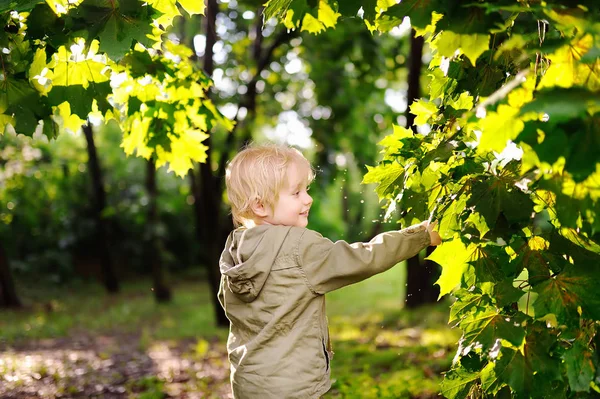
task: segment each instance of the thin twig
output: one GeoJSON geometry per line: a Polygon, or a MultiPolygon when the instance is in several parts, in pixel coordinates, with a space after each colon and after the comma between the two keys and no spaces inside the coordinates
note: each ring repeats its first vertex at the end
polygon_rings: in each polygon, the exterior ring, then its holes
{"type": "Polygon", "coordinates": [[[531,69],[527,68],[518,73],[512,81],[506,84],[500,88],[482,102],[477,105],[477,110],[481,109],[485,110],[486,107],[493,104],[507,96],[509,92],[510,92],[526,80],[526,77],[529,73],[531,69]]]}

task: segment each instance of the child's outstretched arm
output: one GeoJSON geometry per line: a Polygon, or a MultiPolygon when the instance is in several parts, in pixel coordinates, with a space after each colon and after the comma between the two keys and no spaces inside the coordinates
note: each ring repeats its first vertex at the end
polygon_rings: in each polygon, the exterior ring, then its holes
{"type": "Polygon", "coordinates": [[[441,239],[437,232],[433,231],[437,223],[424,222],[401,230],[381,233],[367,243],[360,242],[351,244],[344,241],[334,242],[311,230],[306,230],[299,241],[298,252],[299,263],[304,272],[308,284],[312,291],[319,295],[360,281],[387,270],[400,262],[418,254],[421,250],[430,245],[440,245],[441,239]]]}

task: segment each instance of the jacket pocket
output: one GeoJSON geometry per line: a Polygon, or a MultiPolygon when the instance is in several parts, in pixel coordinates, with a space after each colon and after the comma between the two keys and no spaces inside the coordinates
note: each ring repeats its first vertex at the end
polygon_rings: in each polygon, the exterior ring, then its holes
{"type": "Polygon", "coordinates": [[[325,358],[326,364],[326,371],[329,371],[330,364],[329,353],[328,354],[326,347],[325,342],[326,341],[322,340],[322,347],[325,358]]]}

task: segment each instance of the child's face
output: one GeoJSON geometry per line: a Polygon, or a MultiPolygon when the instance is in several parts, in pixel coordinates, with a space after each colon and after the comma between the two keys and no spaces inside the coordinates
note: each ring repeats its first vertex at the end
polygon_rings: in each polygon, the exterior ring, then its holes
{"type": "Polygon", "coordinates": [[[307,180],[308,172],[305,167],[293,162],[288,166],[286,183],[280,192],[278,200],[273,211],[269,212],[269,214],[263,221],[269,224],[290,226],[307,227],[309,210],[313,201],[312,197],[308,193],[308,182],[307,180]]]}

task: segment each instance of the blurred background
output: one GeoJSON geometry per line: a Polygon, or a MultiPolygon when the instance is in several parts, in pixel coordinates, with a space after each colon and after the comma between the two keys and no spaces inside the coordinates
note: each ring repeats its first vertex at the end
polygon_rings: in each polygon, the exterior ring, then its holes
{"type": "MultiPolygon", "coordinates": [[[[367,165],[375,165],[380,158],[377,143],[397,126],[413,125],[407,106],[427,88],[428,51],[420,39],[415,39],[408,20],[387,35],[370,34],[361,18],[347,19],[318,36],[292,31],[269,20],[263,28],[260,1],[221,1],[205,15],[177,19],[167,40],[193,48],[195,61],[213,79],[212,100],[226,117],[237,122],[232,134],[217,127],[211,132],[207,164],[199,164],[183,179],[139,157],[126,156],[121,146],[123,134],[116,123],[95,123],[93,132],[66,132],[51,140],[40,134],[32,138],[6,133],[0,141],[0,269],[5,293],[10,291],[16,302],[5,301],[0,314],[0,374],[4,373],[9,384],[0,390],[3,397],[54,396],[228,397],[228,367],[224,347],[228,324],[216,302],[217,260],[232,225],[223,185],[224,165],[240,148],[251,142],[278,142],[297,147],[310,159],[318,175],[310,190],[314,200],[308,227],[333,240],[368,240],[380,232],[401,227],[392,214],[388,221],[372,186],[360,184],[367,165]],[[211,15],[215,22],[215,35],[211,34],[211,15]]],[[[403,264],[386,274],[331,295],[329,313],[335,352],[333,397],[436,397],[441,371],[449,368],[458,334],[446,327],[447,304],[428,305],[438,300],[433,286],[436,268],[423,261],[424,254],[408,262],[420,272],[412,275],[403,264]]]]}

